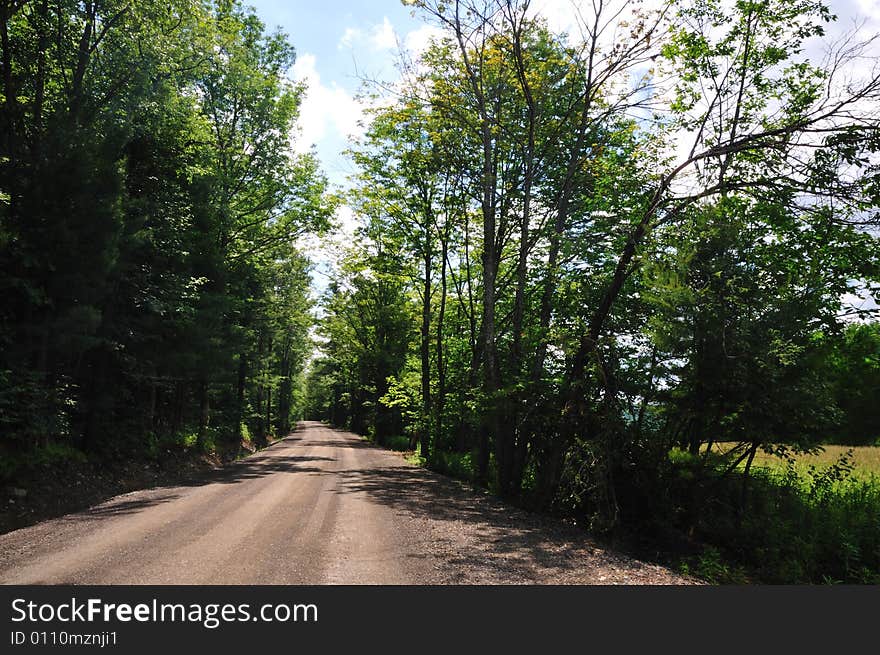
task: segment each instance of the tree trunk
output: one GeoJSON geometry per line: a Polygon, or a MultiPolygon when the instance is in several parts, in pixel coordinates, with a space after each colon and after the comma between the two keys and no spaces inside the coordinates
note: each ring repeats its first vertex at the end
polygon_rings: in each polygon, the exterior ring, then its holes
{"type": "Polygon", "coordinates": [[[236,399],[236,423],[234,430],[236,441],[240,443],[244,435],[242,433],[242,426],[245,420],[245,394],[247,378],[247,355],[242,351],[239,355],[239,359],[237,376],[236,399]]]}
{"type": "MultiPolygon", "coordinates": [[[[447,283],[446,270],[446,262],[448,247],[448,227],[442,236],[441,251],[440,304],[438,312],[436,340],[437,375],[438,379],[437,396],[435,400],[435,440],[439,440],[443,432],[443,413],[445,405],[446,385],[446,377],[443,342],[444,336],[444,324],[446,304],[447,283]]],[[[432,454],[436,454],[439,444],[435,442],[432,454]]]]}
{"type": "Polygon", "coordinates": [[[751,467],[759,445],[758,443],[751,444],[746,463],[743,473],[742,482],[740,493],[740,497],[738,517],[742,517],[744,515],[748,498],[748,485],[751,467]]]}
{"type": "Polygon", "coordinates": [[[6,144],[9,161],[9,168],[10,172],[5,183],[9,194],[9,217],[14,220],[16,213],[18,195],[16,182],[17,168],[17,100],[12,71],[12,53],[10,45],[8,30],[8,23],[11,18],[9,2],[3,2],[0,12],[0,43],[2,47],[3,82],[5,99],[6,131],[6,144]]]}
{"type": "Polygon", "coordinates": [[[421,360],[422,423],[420,438],[420,444],[421,456],[426,459],[430,459],[431,428],[430,347],[431,297],[431,287],[432,261],[429,233],[430,227],[426,222],[425,237],[424,264],[423,295],[420,350],[421,360]]]}
{"type": "MultiPolygon", "coordinates": [[[[485,93],[483,74],[483,61],[472,62],[473,53],[467,43],[466,30],[460,22],[460,6],[456,3],[453,28],[466,73],[476,101],[480,122],[480,133],[482,145],[481,208],[483,233],[482,274],[483,287],[482,320],[480,330],[483,367],[482,386],[484,407],[481,416],[478,453],[475,472],[477,483],[483,485],[487,483],[490,455],[490,439],[498,434],[496,402],[500,382],[497,368],[495,312],[496,278],[498,263],[496,248],[496,222],[495,207],[497,178],[494,140],[492,132],[493,118],[489,112],[489,103],[485,93]]],[[[482,57],[483,53],[478,51],[475,56],[482,57]]]]}
{"type": "Polygon", "coordinates": [[[92,365],[88,367],[89,375],[87,390],[85,394],[86,400],[86,415],[78,446],[85,452],[91,452],[95,450],[98,440],[101,415],[105,409],[102,402],[105,391],[108,354],[104,346],[98,346],[91,354],[92,365]]]}
{"type": "Polygon", "coordinates": [[[261,379],[262,375],[264,347],[264,336],[262,328],[259,333],[258,341],[257,358],[258,369],[261,377],[257,379],[256,402],[255,412],[253,418],[254,436],[255,446],[260,447],[265,446],[265,435],[262,418],[263,412],[263,406],[264,386],[261,379]]]}
{"type": "Polygon", "coordinates": [[[199,400],[200,413],[199,426],[196,445],[200,449],[204,448],[210,416],[209,390],[207,380],[201,379],[199,386],[199,400]]]}
{"type": "Polygon", "coordinates": [[[175,387],[172,402],[171,436],[176,437],[181,432],[183,421],[184,389],[183,382],[179,380],[175,382],[175,387]]]}
{"type": "Polygon", "coordinates": [[[46,53],[48,46],[47,26],[48,22],[48,0],[43,0],[40,4],[38,12],[38,57],[33,106],[34,138],[35,146],[33,158],[38,163],[41,159],[40,151],[43,119],[42,118],[45,93],[46,53]]]}
{"type": "Polygon", "coordinates": [[[271,416],[272,400],[272,391],[270,385],[267,389],[266,416],[265,417],[265,430],[268,440],[268,435],[272,434],[271,416]]]}
{"type": "Polygon", "coordinates": [[[91,51],[91,41],[96,13],[96,2],[85,2],[86,15],[82,34],[79,41],[76,65],[72,75],[71,90],[69,101],[69,109],[73,124],[78,126],[82,107],[84,78],[88,67],[91,51]]]}
{"type": "Polygon", "coordinates": [[[279,390],[279,395],[277,403],[278,407],[278,418],[279,436],[283,437],[290,433],[291,429],[292,381],[291,377],[290,344],[290,334],[285,336],[280,367],[281,379],[279,390]]]}
{"type": "MultiPolygon", "coordinates": [[[[263,442],[264,446],[268,444],[268,437],[272,432],[271,427],[272,387],[271,378],[265,384],[266,403],[265,420],[263,430],[264,437],[263,442]]],[[[267,334],[266,355],[271,365],[273,341],[271,333],[267,334]]]]}
{"type": "Polygon", "coordinates": [[[147,429],[148,433],[155,433],[156,416],[157,406],[158,386],[155,380],[152,380],[149,386],[149,411],[147,423],[147,429]]]}
{"type": "Polygon", "coordinates": [[[499,491],[505,496],[518,496],[521,486],[525,455],[528,446],[526,433],[520,430],[521,414],[525,399],[523,385],[519,384],[523,375],[524,354],[523,349],[525,306],[528,266],[528,256],[531,249],[530,240],[530,219],[532,188],[537,166],[535,144],[537,121],[537,111],[526,68],[526,62],[522,48],[522,24],[511,12],[514,62],[527,110],[528,138],[523,156],[522,207],[519,247],[516,272],[516,283],[512,323],[511,365],[515,390],[508,395],[504,424],[496,438],[499,491]]]}
{"type": "Polygon", "coordinates": [[[482,279],[483,283],[481,336],[483,356],[483,398],[485,404],[480,429],[479,449],[477,465],[477,483],[483,484],[487,483],[490,454],[490,438],[498,438],[497,398],[500,381],[497,368],[495,310],[495,293],[498,262],[496,247],[495,187],[496,182],[491,131],[488,118],[484,114],[482,135],[483,143],[483,189],[482,208],[483,228],[482,279]]]}

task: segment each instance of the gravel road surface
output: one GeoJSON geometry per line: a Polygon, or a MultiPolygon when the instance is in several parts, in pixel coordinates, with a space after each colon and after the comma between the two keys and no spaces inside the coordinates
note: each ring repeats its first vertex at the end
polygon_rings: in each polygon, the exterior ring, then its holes
{"type": "Polygon", "coordinates": [[[294,434],[251,457],[224,468],[217,475],[182,486],[157,488],[124,494],[92,508],[0,536],[0,584],[519,584],[686,584],[690,581],[661,566],[644,563],[599,547],[579,531],[556,520],[521,511],[454,481],[408,464],[402,456],[367,444],[355,435],[306,421],[294,434]]]}

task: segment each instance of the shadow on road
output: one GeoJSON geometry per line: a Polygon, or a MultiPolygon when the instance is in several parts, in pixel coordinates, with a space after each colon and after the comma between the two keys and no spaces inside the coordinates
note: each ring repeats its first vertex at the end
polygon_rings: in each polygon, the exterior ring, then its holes
{"type": "Polygon", "coordinates": [[[303,464],[314,462],[331,462],[336,461],[334,457],[314,456],[295,456],[290,455],[281,457],[254,457],[228,466],[199,480],[187,482],[179,486],[198,486],[211,483],[235,483],[258,478],[277,473],[326,473],[326,470],[315,466],[307,466],[303,464]]]}
{"type": "Polygon", "coordinates": [[[135,513],[146,508],[173,501],[180,497],[180,494],[173,493],[169,493],[147,499],[141,499],[125,501],[120,501],[96,506],[88,509],[77,515],[66,516],[65,519],[73,519],[80,520],[83,515],[97,519],[108,517],[135,513]]]}
{"type": "Polygon", "coordinates": [[[378,447],[365,440],[353,438],[351,439],[319,439],[307,441],[303,441],[301,445],[307,447],[350,448],[353,449],[378,449],[378,447]]]}
{"type": "MultiPolygon", "coordinates": [[[[327,474],[328,470],[307,464],[317,462],[333,462],[336,458],[320,456],[300,456],[288,455],[282,456],[259,455],[228,465],[224,468],[170,484],[155,486],[145,492],[151,494],[145,498],[112,500],[64,517],[63,519],[80,520],[84,517],[93,520],[136,513],[147,508],[173,501],[181,497],[182,493],[174,493],[175,489],[199,487],[212,484],[235,484],[279,473],[327,474]]],[[[130,493],[143,494],[144,490],[130,493]]]]}
{"type": "Polygon", "coordinates": [[[539,579],[539,569],[582,569],[585,555],[593,552],[593,545],[581,530],[563,525],[558,520],[533,514],[507,505],[496,499],[469,489],[456,481],[423,469],[404,467],[378,467],[368,469],[338,472],[344,481],[337,493],[366,493],[373,501],[415,518],[452,523],[439,532],[445,535],[464,534],[469,537],[472,548],[465,546],[469,542],[447,537],[439,550],[445,553],[444,559],[454,577],[467,578],[463,568],[483,570],[509,580],[527,582],[539,579]]]}

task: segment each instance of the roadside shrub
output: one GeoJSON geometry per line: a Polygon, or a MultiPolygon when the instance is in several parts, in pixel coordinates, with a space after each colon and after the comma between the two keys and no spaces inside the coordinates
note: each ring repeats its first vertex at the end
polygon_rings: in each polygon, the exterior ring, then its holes
{"type": "Polygon", "coordinates": [[[402,435],[394,435],[392,436],[388,436],[384,441],[383,446],[391,450],[402,452],[410,450],[410,438],[402,435]]]}
{"type": "Polygon", "coordinates": [[[83,464],[87,461],[86,455],[81,451],[65,443],[57,442],[49,442],[45,444],[35,447],[28,451],[0,456],[0,480],[10,482],[14,481],[23,474],[40,470],[63,469],[83,464]]]}
{"type": "Polygon", "coordinates": [[[746,566],[760,580],[771,583],[880,583],[880,480],[875,476],[868,479],[852,478],[846,462],[798,473],[792,465],[782,472],[757,469],[750,478],[746,506],[740,506],[742,473],[715,482],[713,493],[707,497],[697,527],[699,538],[718,550],[728,561],[746,566]]]}
{"type": "Polygon", "coordinates": [[[447,452],[441,451],[435,453],[431,464],[431,468],[436,471],[454,478],[467,481],[472,480],[473,474],[473,455],[469,452],[465,453],[447,452]]]}

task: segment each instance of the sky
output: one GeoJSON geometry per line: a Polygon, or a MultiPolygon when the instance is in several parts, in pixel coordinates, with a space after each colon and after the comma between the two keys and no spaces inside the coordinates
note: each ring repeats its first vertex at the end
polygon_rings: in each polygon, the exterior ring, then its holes
{"type": "Polygon", "coordinates": [[[341,154],[347,146],[347,137],[359,133],[358,122],[362,117],[363,105],[357,99],[365,78],[388,80],[395,78],[394,64],[399,42],[416,46],[427,43],[428,27],[414,16],[399,0],[364,1],[346,0],[328,0],[321,2],[298,0],[248,0],[269,30],[279,26],[289,37],[297,52],[297,59],[292,74],[295,80],[307,82],[308,90],[301,112],[296,148],[301,151],[315,146],[325,172],[333,183],[343,184],[351,169],[341,154]]]}
{"type": "MultiPolygon", "coordinates": [[[[400,46],[417,51],[426,47],[433,29],[411,14],[412,10],[397,0],[327,0],[320,2],[301,0],[245,0],[245,4],[252,6],[269,30],[280,29],[287,34],[298,55],[290,76],[308,86],[301,108],[294,143],[298,152],[316,151],[324,173],[335,188],[345,188],[354,168],[344,153],[352,137],[361,134],[365,104],[358,99],[367,80],[393,81],[396,77],[395,64],[400,46]]],[[[306,237],[302,246],[313,262],[313,292],[317,298],[323,292],[345,244],[350,241],[358,222],[350,208],[344,204],[337,212],[338,233],[324,238],[306,237]]]]}
{"type": "MultiPolygon", "coordinates": [[[[244,0],[251,5],[269,29],[279,28],[286,33],[297,51],[297,60],[292,73],[294,78],[307,83],[308,91],[301,112],[297,148],[302,151],[314,145],[328,177],[334,184],[343,184],[353,169],[342,154],[348,144],[348,136],[358,134],[364,105],[357,100],[365,78],[392,81],[396,76],[394,65],[399,44],[416,51],[426,46],[434,29],[398,0],[323,0],[244,0]]],[[[831,0],[829,4],[838,18],[837,28],[848,27],[856,16],[869,18],[868,31],[880,31],[880,0],[831,0]]],[[[552,29],[559,31],[571,30],[573,26],[573,0],[532,0],[534,9],[546,17],[552,29]]]]}
{"type": "MultiPolygon", "coordinates": [[[[391,82],[397,77],[395,63],[400,46],[416,53],[425,48],[436,29],[426,23],[399,0],[308,0],[244,0],[246,4],[254,7],[258,15],[270,30],[278,28],[285,32],[296,49],[297,57],[291,76],[307,85],[294,142],[297,150],[303,152],[314,149],[331,184],[345,188],[347,178],[355,169],[343,153],[349,144],[349,137],[360,135],[365,105],[358,97],[368,79],[391,82]]],[[[848,28],[859,18],[866,20],[865,33],[880,33],[880,0],[830,0],[829,4],[838,21],[829,29],[829,36],[848,28]]],[[[551,29],[557,32],[572,31],[575,25],[573,5],[590,0],[532,0],[533,10],[546,18],[551,29]]],[[[333,238],[306,245],[313,252],[318,251],[315,283],[320,291],[333,267],[333,238]]],[[[350,209],[344,206],[339,209],[338,220],[341,228],[334,242],[341,244],[349,241],[357,222],[350,209]]],[[[643,6],[649,6],[653,0],[645,0],[643,6]]]]}

